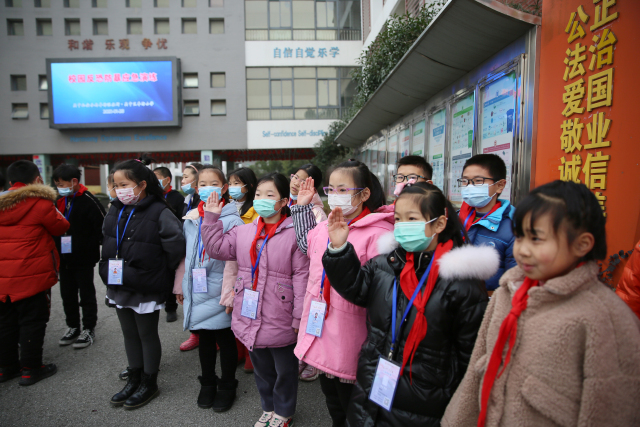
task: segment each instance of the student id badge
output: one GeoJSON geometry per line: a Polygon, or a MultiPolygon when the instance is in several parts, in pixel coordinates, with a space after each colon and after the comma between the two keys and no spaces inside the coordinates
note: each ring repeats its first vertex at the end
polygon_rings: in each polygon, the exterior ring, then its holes
{"type": "Polygon", "coordinates": [[[71,237],[73,236],[61,236],[61,253],[63,254],[67,254],[72,253],[72,244],[71,237]]]}
{"type": "Polygon", "coordinates": [[[123,259],[109,259],[108,268],[108,285],[123,285],[123,259]]]}
{"type": "Polygon", "coordinates": [[[380,356],[370,394],[369,399],[383,408],[388,411],[390,411],[392,406],[396,390],[401,368],[401,366],[380,356]]]}
{"type": "Polygon", "coordinates": [[[243,299],[241,313],[242,316],[255,320],[257,315],[258,302],[259,298],[259,291],[255,291],[250,289],[245,289],[243,299]]]}
{"type": "Polygon", "coordinates": [[[193,286],[193,293],[208,293],[207,282],[206,268],[192,268],[193,286]]]}
{"type": "Polygon", "coordinates": [[[311,303],[309,315],[306,329],[306,333],[313,335],[317,337],[321,337],[322,333],[325,316],[327,305],[325,302],[319,301],[312,301],[311,303]]]}

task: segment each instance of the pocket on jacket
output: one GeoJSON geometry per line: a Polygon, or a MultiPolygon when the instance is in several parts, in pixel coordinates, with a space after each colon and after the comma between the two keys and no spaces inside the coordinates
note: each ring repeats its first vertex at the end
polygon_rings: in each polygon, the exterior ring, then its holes
{"type": "Polygon", "coordinates": [[[572,400],[548,385],[543,381],[530,374],[523,383],[521,390],[522,395],[525,401],[543,416],[562,426],[569,427],[575,425],[578,419],[579,411],[579,403],[572,400]]]}
{"type": "Polygon", "coordinates": [[[294,297],[294,291],[292,285],[281,282],[277,282],[275,286],[275,291],[278,299],[283,303],[292,304],[294,297]]]}

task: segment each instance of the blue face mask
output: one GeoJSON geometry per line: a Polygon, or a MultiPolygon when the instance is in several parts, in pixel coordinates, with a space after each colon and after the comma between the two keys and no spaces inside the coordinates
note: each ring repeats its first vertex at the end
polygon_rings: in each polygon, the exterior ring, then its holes
{"type": "MultiPolygon", "coordinates": [[[[461,188],[461,194],[464,202],[470,206],[476,208],[482,208],[488,205],[492,201],[493,196],[489,196],[489,184],[482,184],[484,185],[474,186],[470,185],[461,188]]],[[[496,192],[494,196],[497,194],[496,192]]]]}
{"type": "Polygon", "coordinates": [[[425,235],[425,225],[432,222],[439,218],[435,218],[427,222],[422,221],[397,222],[394,226],[394,236],[397,242],[408,252],[417,252],[424,251],[431,243],[436,234],[435,232],[430,238],[425,235]]]}
{"type": "Polygon", "coordinates": [[[70,196],[73,195],[74,192],[72,187],[58,187],[57,189],[60,195],[64,197],[70,196]]]}
{"type": "Polygon", "coordinates": [[[258,214],[260,216],[264,218],[268,218],[273,216],[279,212],[274,209],[277,201],[270,199],[254,199],[253,204],[254,209],[258,214]]]}
{"type": "Polygon", "coordinates": [[[206,203],[209,197],[213,192],[217,192],[219,197],[221,197],[221,187],[207,186],[203,186],[198,188],[198,193],[200,197],[200,200],[206,203]]]}
{"type": "Polygon", "coordinates": [[[166,187],[167,186],[162,184],[162,179],[160,182],[159,180],[159,185],[162,190],[164,191],[166,187]]]}
{"type": "Polygon", "coordinates": [[[244,197],[244,193],[242,193],[242,189],[244,186],[239,187],[235,186],[237,187],[229,187],[229,193],[230,197],[236,200],[242,199],[244,197]]]}
{"type": "Polygon", "coordinates": [[[118,199],[116,198],[118,197],[112,197],[111,195],[107,196],[109,197],[110,202],[112,202],[118,199]]]}
{"type": "Polygon", "coordinates": [[[181,188],[183,192],[189,195],[190,194],[194,194],[196,189],[191,186],[192,183],[187,183],[189,184],[182,185],[181,188]]]}

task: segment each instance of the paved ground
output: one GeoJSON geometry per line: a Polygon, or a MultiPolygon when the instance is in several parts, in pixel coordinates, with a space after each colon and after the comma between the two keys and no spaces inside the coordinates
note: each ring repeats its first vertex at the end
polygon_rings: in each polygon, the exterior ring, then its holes
{"type": "MultiPolygon", "coordinates": [[[[132,426],[139,425],[162,426],[252,426],[261,414],[260,401],[253,375],[247,375],[238,367],[237,377],[239,381],[238,398],[230,411],[220,414],[197,407],[196,401],[199,390],[197,378],[200,372],[197,350],[185,353],[179,352],[179,346],[189,335],[182,331],[182,307],[178,308],[179,320],[173,323],[166,323],[163,310],[160,323],[160,334],[163,350],[159,379],[160,395],[148,405],[138,410],[126,411],[122,408],[112,408],[109,403],[110,397],[124,386],[125,382],[118,379],[118,374],[127,364],[120,327],[114,310],[103,304],[106,289],[96,273],[95,280],[99,305],[99,317],[95,344],[86,349],[76,350],[70,346],[60,347],[57,342],[66,330],[58,285],[52,289],[52,313],[47,329],[44,351],[45,363],[54,362],[58,367],[58,374],[29,387],[19,387],[17,378],[0,385],[0,426],[132,426]]],[[[318,427],[331,425],[319,382],[300,383],[298,395],[298,408],[295,420],[298,427],[311,426],[318,427]]]]}

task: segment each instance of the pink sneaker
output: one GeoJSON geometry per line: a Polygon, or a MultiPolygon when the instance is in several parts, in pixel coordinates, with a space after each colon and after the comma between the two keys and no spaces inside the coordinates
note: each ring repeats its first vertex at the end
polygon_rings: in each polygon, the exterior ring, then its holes
{"type": "Polygon", "coordinates": [[[188,339],[184,342],[179,347],[181,351],[188,351],[196,349],[199,345],[199,335],[195,334],[192,333],[188,339]]]}
{"type": "Polygon", "coordinates": [[[318,378],[319,374],[318,369],[310,365],[307,365],[304,369],[300,375],[300,380],[307,382],[311,382],[316,380],[318,378]]]}

